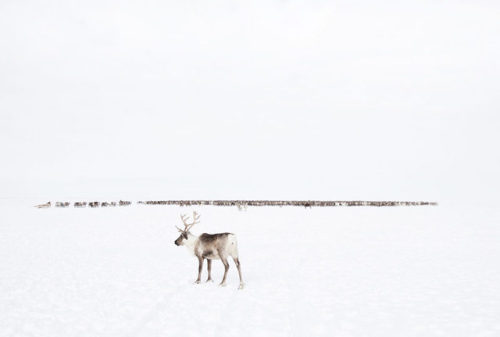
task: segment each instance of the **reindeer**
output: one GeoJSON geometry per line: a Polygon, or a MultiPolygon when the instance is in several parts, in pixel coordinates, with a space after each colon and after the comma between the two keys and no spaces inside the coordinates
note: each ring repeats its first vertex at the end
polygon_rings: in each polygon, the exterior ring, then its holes
{"type": "Polygon", "coordinates": [[[204,233],[199,236],[194,235],[189,231],[195,224],[199,223],[200,215],[193,211],[193,221],[188,224],[186,215],[181,215],[181,219],[184,224],[184,230],[176,226],[181,235],[174,241],[177,246],[183,245],[198,258],[199,265],[198,270],[198,276],[195,282],[198,285],[200,282],[204,259],[208,260],[207,261],[208,277],[206,282],[212,281],[211,272],[212,260],[216,259],[220,259],[224,265],[225,270],[220,286],[226,286],[226,279],[229,268],[228,257],[232,257],[238,270],[240,282],[239,289],[243,289],[244,285],[242,278],[238,253],[236,235],[229,233],[224,233],[210,234],[204,233]]]}
{"type": "Polygon", "coordinates": [[[47,208],[51,207],[51,203],[50,201],[44,204],[37,205],[34,207],[41,208],[47,208]]]}

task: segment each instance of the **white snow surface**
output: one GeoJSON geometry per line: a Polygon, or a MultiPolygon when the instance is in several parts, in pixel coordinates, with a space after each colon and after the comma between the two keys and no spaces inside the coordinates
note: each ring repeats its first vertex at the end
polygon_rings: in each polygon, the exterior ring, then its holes
{"type": "Polygon", "coordinates": [[[337,208],[250,208],[246,211],[213,207],[186,208],[133,205],[129,207],[86,209],[35,209],[31,200],[2,200],[0,230],[0,336],[275,336],[500,336],[500,244],[499,211],[492,209],[470,209],[441,205],[437,207],[337,208]],[[192,229],[196,234],[229,231],[237,234],[246,289],[238,290],[237,270],[231,260],[227,288],[218,287],[223,272],[221,263],[215,260],[212,272],[216,282],[196,285],[197,261],[182,247],[174,246],[180,212],[187,213],[197,209],[203,221],[192,229]]]}

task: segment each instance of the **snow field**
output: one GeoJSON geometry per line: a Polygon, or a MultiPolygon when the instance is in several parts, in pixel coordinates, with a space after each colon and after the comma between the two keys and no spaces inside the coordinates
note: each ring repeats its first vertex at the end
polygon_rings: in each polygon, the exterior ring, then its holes
{"type": "MultiPolygon", "coordinates": [[[[495,336],[500,335],[500,245],[499,212],[493,209],[466,209],[444,205],[436,207],[339,208],[250,208],[246,211],[213,207],[186,208],[135,205],[121,208],[75,209],[34,209],[30,200],[2,202],[0,229],[0,336],[11,336],[220,336],[495,336]],[[195,209],[202,215],[201,222],[192,229],[195,234],[229,231],[237,234],[245,288],[239,291],[236,267],[231,260],[227,288],[218,287],[223,273],[221,261],[214,261],[212,273],[215,283],[193,284],[197,274],[197,262],[185,249],[174,245],[180,213],[189,213],[195,209]]],[[[206,279],[206,265],[202,280],[206,279]]]]}

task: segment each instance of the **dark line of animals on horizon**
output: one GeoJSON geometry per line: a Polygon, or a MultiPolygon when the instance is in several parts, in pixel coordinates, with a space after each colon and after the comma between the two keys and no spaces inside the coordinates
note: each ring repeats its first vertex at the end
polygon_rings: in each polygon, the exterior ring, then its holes
{"type": "MultiPolygon", "coordinates": [[[[146,205],[161,205],[192,206],[236,206],[240,210],[245,209],[249,206],[255,206],[259,207],[266,206],[276,206],[280,207],[287,206],[303,207],[307,208],[318,207],[364,206],[378,207],[397,206],[438,206],[437,202],[419,201],[324,201],[308,200],[298,201],[290,200],[286,201],[274,200],[166,200],[164,201],[138,201],[137,204],[146,205]]],[[[92,208],[103,207],[130,206],[133,202],[120,200],[120,201],[103,202],[95,201],[80,201],[72,203],[74,208],[84,208],[88,206],[92,208]]],[[[54,204],[55,207],[66,208],[70,206],[71,202],[61,202],[59,201],[54,204]]],[[[49,208],[53,205],[50,201],[44,204],[36,205],[37,208],[49,208]]]]}

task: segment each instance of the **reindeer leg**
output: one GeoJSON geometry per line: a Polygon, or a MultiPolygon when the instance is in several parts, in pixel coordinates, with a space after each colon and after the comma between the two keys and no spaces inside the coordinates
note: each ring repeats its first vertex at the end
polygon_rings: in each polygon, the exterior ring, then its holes
{"type": "Polygon", "coordinates": [[[208,277],[206,282],[209,282],[213,281],[211,277],[211,273],[212,261],[211,259],[207,259],[207,265],[208,273],[208,277]]]}
{"type": "Polygon", "coordinates": [[[236,265],[238,271],[240,282],[239,289],[243,289],[244,285],[244,283],[242,277],[241,271],[239,258],[232,257],[236,265]]]}
{"type": "Polygon", "coordinates": [[[221,283],[220,282],[220,286],[226,286],[226,279],[229,268],[229,264],[226,257],[224,256],[220,256],[221,260],[224,265],[225,269],[223,279],[221,283]]]}
{"type": "Polygon", "coordinates": [[[197,280],[194,282],[197,284],[199,284],[201,280],[201,276],[203,265],[203,259],[200,255],[198,258],[199,261],[198,276],[197,280]]]}

